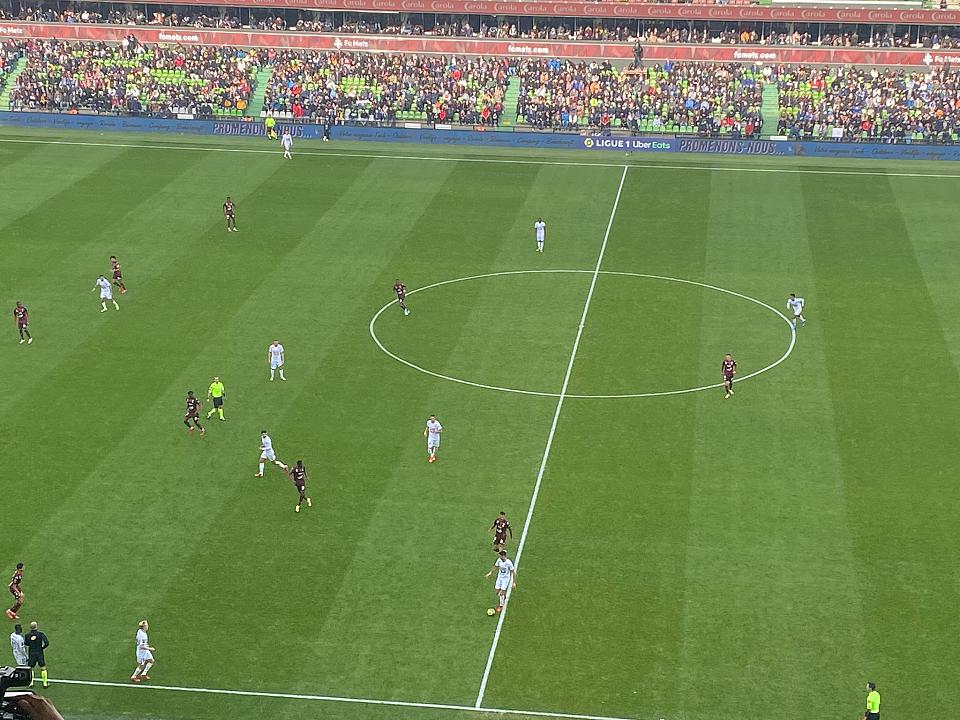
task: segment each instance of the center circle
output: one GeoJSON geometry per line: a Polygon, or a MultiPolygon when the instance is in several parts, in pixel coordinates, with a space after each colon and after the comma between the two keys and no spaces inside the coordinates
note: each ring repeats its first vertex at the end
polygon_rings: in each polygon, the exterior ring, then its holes
{"type": "MultiPolygon", "coordinates": [[[[762,301],[735,291],[693,280],[641,273],[599,270],[597,275],[641,278],[693,286],[743,300],[765,309],[785,323],[789,333],[789,340],[786,348],[778,358],[761,368],[736,379],[740,383],[773,369],[785,361],[793,351],[796,341],[796,331],[792,323],[782,312],[762,301]]],[[[561,392],[550,392],[489,384],[452,376],[423,367],[401,356],[387,348],[376,333],[376,325],[381,316],[390,308],[397,305],[397,300],[392,300],[379,309],[370,320],[369,327],[370,336],[381,351],[398,362],[417,371],[436,378],[473,387],[501,392],[544,397],[561,397],[561,392]]],[[[487,273],[445,280],[407,291],[407,297],[448,285],[504,276],[559,274],[594,275],[595,270],[519,270],[487,273]]],[[[709,390],[722,387],[722,382],[699,386],[646,392],[599,394],[564,393],[562,397],[590,399],[620,399],[679,395],[709,390]]]]}

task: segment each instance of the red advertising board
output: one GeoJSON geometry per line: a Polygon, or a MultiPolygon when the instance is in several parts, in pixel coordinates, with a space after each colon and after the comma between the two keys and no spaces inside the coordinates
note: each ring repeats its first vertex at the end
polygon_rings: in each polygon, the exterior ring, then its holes
{"type": "MultiPolygon", "coordinates": [[[[806,22],[891,24],[960,25],[960,10],[941,10],[865,8],[796,7],[741,5],[663,4],[632,2],[501,2],[494,0],[177,0],[177,5],[185,5],[342,10],[372,12],[435,13],[461,15],[658,19],[806,22]]],[[[169,0],[146,0],[146,2],[163,2],[169,4],[169,0]]]]}
{"type": "MultiPolygon", "coordinates": [[[[632,45],[623,43],[520,41],[453,38],[362,35],[315,34],[285,32],[262,32],[153,27],[108,26],[86,24],[0,23],[0,38],[84,40],[91,41],[118,42],[131,32],[144,43],[220,45],[242,47],[260,47],[424,54],[508,56],[627,60],[632,58],[632,45]]],[[[669,45],[652,45],[645,48],[644,61],[682,60],[774,64],[841,64],[901,66],[960,64],[960,52],[891,49],[879,50],[777,46],[669,45]]]]}

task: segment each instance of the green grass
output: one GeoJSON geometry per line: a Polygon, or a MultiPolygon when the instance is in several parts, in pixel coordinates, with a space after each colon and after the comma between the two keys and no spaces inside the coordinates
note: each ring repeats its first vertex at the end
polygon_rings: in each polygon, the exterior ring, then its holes
{"type": "MultiPolygon", "coordinates": [[[[662,397],[564,400],[484,706],[670,720],[854,717],[869,678],[880,683],[887,716],[915,718],[939,714],[952,703],[960,577],[957,569],[960,322],[953,311],[960,267],[956,246],[958,173],[951,165],[493,152],[459,148],[299,143],[291,163],[262,141],[4,131],[0,136],[4,197],[0,213],[2,306],[21,299],[31,311],[34,345],[19,346],[12,325],[1,349],[0,433],[6,438],[1,572],[26,562],[24,621],[37,619],[53,641],[47,657],[53,677],[124,682],[132,669],[135,622],[147,616],[158,657],[154,684],[474,705],[493,634],[488,525],[503,508],[520,537],[593,273],[533,273],[468,280],[413,293],[409,318],[390,306],[376,323],[377,335],[391,351],[434,372],[548,395],[510,394],[449,382],[410,369],[380,352],[367,330],[398,276],[412,289],[455,278],[520,270],[594,270],[625,162],[630,164],[567,390],[575,395],[653,392],[714,384],[723,352],[733,352],[744,375],[777,360],[790,340],[784,320],[756,304],[702,287],[605,271],[683,278],[726,288],[782,308],[788,291],[807,297],[809,322],[785,363],[743,384],[729,401],[717,390],[662,397]],[[294,515],[295,491],[274,467],[255,480],[259,429],[268,427],[282,460],[303,458],[313,475],[314,508],[294,515]],[[209,422],[206,440],[186,436],[180,420],[186,390],[202,393],[215,373],[227,384],[226,423],[209,422]],[[131,292],[103,315],[90,288],[118,254],[131,292]],[[427,465],[420,432],[429,413],[437,413],[446,430],[439,463],[427,465]],[[276,337],[287,347],[287,383],[269,382],[265,347],[276,337]],[[225,233],[219,207],[228,193],[237,201],[239,234],[225,233]],[[532,223],[541,214],[548,223],[547,253],[533,253],[532,223]]],[[[68,717],[195,719],[246,716],[466,720],[475,712],[55,684],[48,693],[68,717]]]]}

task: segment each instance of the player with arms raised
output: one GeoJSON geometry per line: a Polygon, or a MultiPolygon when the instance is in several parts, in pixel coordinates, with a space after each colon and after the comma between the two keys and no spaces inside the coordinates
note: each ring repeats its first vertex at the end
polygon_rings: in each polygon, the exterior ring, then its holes
{"type": "Polygon", "coordinates": [[[32,345],[32,336],[28,329],[29,321],[29,314],[22,302],[17,301],[13,310],[13,314],[18,330],[20,338],[19,343],[22,344],[25,342],[32,345]]]}
{"type": "Polygon", "coordinates": [[[279,371],[280,378],[283,382],[286,380],[283,367],[285,360],[285,351],[283,346],[279,340],[275,340],[268,348],[268,362],[270,366],[270,381],[274,381],[275,372],[279,371]]]}
{"type": "Polygon", "coordinates": [[[235,223],[235,204],[230,196],[227,196],[223,206],[223,211],[226,222],[226,227],[229,232],[237,232],[238,230],[235,223]]]}
{"type": "Polygon", "coordinates": [[[793,312],[793,316],[792,324],[795,329],[797,328],[797,321],[799,320],[801,324],[801,327],[805,325],[806,321],[802,314],[804,309],[805,301],[803,297],[798,297],[793,293],[791,293],[787,301],[787,309],[793,312]]]}
{"type": "Polygon", "coordinates": [[[436,459],[436,452],[440,445],[443,428],[434,414],[428,418],[423,434],[426,439],[427,450],[428,454],[428,462],[433,463],[436,459]]]}
{"type": "Polygon", "coordinates": [[[399,279],[396,279],[393,289],[397,297],[398,304],[402,311],[404,316],[408,316],[410,312],[405,303],[406,287],[399,279]]]}
{"type": "Polygon", "coordinates": [[[18,612],[24,603],[25,598],[21,588],[21,584],[23,576],[24,565],[22,562],[17,564],[8,587],[9,592],[14,596],[14,603],[6,612],[7,617],[11,620],[19,619],[18,612]]]}
{"type": "Polygon", "coordinates": [[[116,256],[111,256],[110,259],[113,284],[120,290],[121,294],[124,294],[128,291],[122,278],[122,271],[116,256]]]}
{"type": "Polygon", "coordinates": [[[112,287],[110,282],[101,274],[98,278],[92,291],[100,290],[101,312],[106,312],[107,308],[107,301],[111,301],[113,304],[116,310],[120,310],[119,306],[113,297],[112,287]]]}
{"type": "Polygon", "coordinates": [[[276,458],[275,452],[273,448],[272,441],[266,430],[262,430],[261,434],[259,471],[255,475],[255,477],[263,477],[265,461],[270,461],[285,471],[287,470],[287,466],[276,458]]]}
{"type": "Polygon", "coordinates": [[[148,672],[156,662],[153,655],[154,648],[150,646],[147,633],[149,625],[147,620],[142,620],[138,625],[138,629],[136,635],[136,657],[137,665],[131,677],[131,681],[136,683],[150,679],[148,672]]]}
{"type": "Polygon", "coordinates": [[[295,507],[295,512],[300,513],[301,505],[305,500],[308,507],[312,507],[312,500],[307,496],[305,487],[308,476],[307,472],[303,464],[302,460],[297,460],[295,465],[287,470],[287,474],[293,483],[299,494],[297,505],[295,507]]]}
{"type": "Polygon", "coordinates": [[[734,394],[732,387],[734,381],[734,377],[737,371],[737,363],[728,352],[723,359],[721,369],[722,373],[723,385],[725,391],[724,400],[734,394]]]}
{"type": "Polygon", "coordinates": [[[505,516],[505,512],[501,511],[498,516],[493,522],[490,528],[494,535],[493,544],[493,551],[498,552],[502,551],[506,540],[507,533],[509,533],[511,541],[513,539],[512,530],[512,526],[505,516]]]}
{"type": "Polygon", "coordinates": [[[497,578],[495,583],[495,587],[498,597],[498,604],[495,609],[498,613],[502,611],[507,599],[507,591],[516,588],[516,569],[514,563],[507,557],[507,553],[501,550],[493,568],[484,576],[488,578],[495,572],[497,572],[497,578]]]}
{"type": "Polygon", "coordinates": [[[188,428],[188,435],[194,434],[194,427],[190,425],[191,421],[200,431],[200,437],[203,438],[205,434],[205,430],[199,421],[199,415],[201,407],[200,399],[195,396],[193,391],[188,391],[186,399],[186,409],[183,420],[184,425],[188,428]]]}

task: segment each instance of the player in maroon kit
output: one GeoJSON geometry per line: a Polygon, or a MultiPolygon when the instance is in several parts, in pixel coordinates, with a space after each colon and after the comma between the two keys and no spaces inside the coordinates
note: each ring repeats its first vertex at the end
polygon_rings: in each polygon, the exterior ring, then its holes
{"type": "Polygon", "coordinates": [[[223,206],[223,210],[226,221],[226,225],[228,232],[237,232],[238,230],[235,224],[235,205],[230,196],[227,196],[223,206]]]}
{"type": "Polygon", "coordinates": [[[393,288],[398,300],[398,303],[402,311],[405,316],[409,315],[410,311],[405,304],[406,286],[398,278],[394,284],[393,288]]]}
{"type": "Polygon", "coordinates": [[[490,528],[494,534],[493,545],[493,549],[496,553],[502,550],[506,540],[506,534],[509,533],[511,541],[513,539],[512,530],[512,526],[505,516],[505,512],[501,511],[498,516],[493,522],[490,528]]]}
{"type": "Polygon", "coordinates": [[[28,330],[29,318],[28,312],[21,302],[17,301],[13,313],[20,337],[20,345],[27,341],[27,344],[32,344],[32,336],[28,330]]]}
{"type": "Polygon", "coordinates": [[[125,294],[127,291],[125,284],[122,278],[122,274],[121,267],[115,255],[110,257],[113,284],[120,290],[121,294],[125,294]]]}
{"type": "Polygon", "coordinates": [[[724,357],[721,368],[722,371],[723,385],[725,392],[724,399],[734,394],[732,387],[737,368],[737,363],[728,352],[724,357]]]}
{"type": "Polygon", "coordinates": [[[307,472],[303,464],[302,460],[297,460],[296,464],[288,469],[287,473],[299,493],[299,498],[294,512],[300,513],[301,504],[305,501],[308,507],[312,507],[312,500],[307,496],[305,487],[308,476],[307,472]]]}
{"type": "Polygon", "coordinates": [[[186,399],[186,411],[183,420],[188,429],[188,434],[192,435],[195,429],[190,425],[191,421],[200,431],[200,437],[204,438],[205,430],[199,421],[199,416],[201,405],[199,398],[195,397],[193,391],[188,391],[186,399]]]}
{"type": "Polygon", "coordinates": [[[7,617],[11,620],[19,619],[17,612],[22,606],[24,602],[24,596],[20,586],[22,581],[24,565],[21,561],[21,563],[17,563],[15,571],[9,584],[8,588],[14,599],[14,604],[6,612],[7,617]]]}

